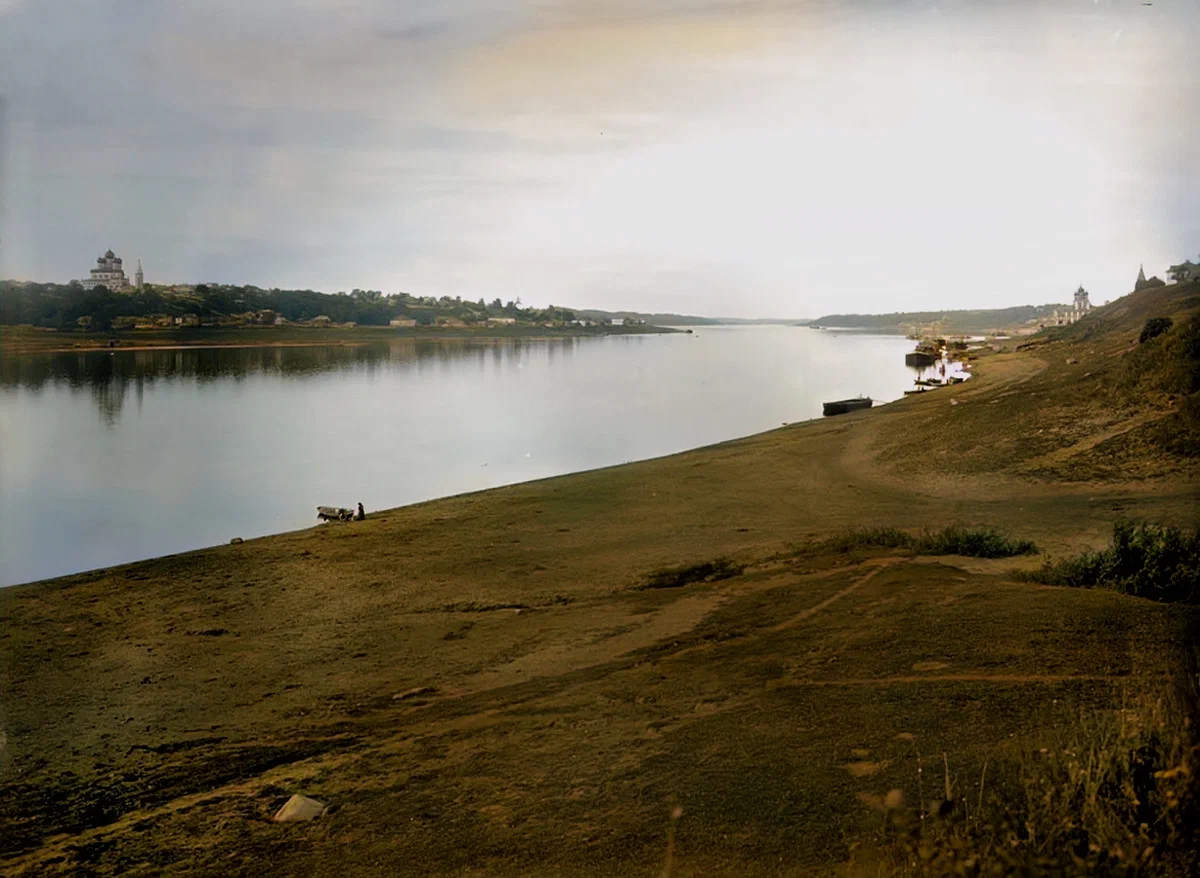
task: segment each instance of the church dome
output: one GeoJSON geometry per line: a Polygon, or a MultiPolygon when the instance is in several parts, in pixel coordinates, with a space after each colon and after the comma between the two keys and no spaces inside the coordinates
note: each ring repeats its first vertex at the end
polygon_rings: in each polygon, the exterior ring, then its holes
{"type": "Polygon", "coordinates": [[[115,258],[114,252],[110,249],[104,254],[104,258],[109,259],[115,258]]]}

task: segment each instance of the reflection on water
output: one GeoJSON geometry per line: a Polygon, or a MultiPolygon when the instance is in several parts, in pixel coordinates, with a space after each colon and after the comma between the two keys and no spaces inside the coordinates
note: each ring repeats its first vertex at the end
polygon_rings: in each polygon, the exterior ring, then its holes
{"type": "MultiPolygon", "coordinates": [[[[63,352],[43,355],[0,353],[0,388],[20,388],[36,392],[53,383],[90,394],[105,423],[114,427],[131,395],[140,410],[146,388],[160,382],[188,381],[201,384],[222,379],[242,381],[257,375],[273,374],[298,379],[336,372],[361,372],[369,376],[389,367],[415,367],[419,374],[439,364],[446,369],[457,361],[475,361],[481,368],[488,362],[498,366],[508,361],[520,361],[531,348],[543,351],[551,362],[570,354],[581,338],[537,340],[399,339],[391,342],[355,345],[153,349],[130,351],[63,352]]],[[[641,337],[621,336],[615,340],[636,343],[641,337]]]]}
{"type": "Polygon", "coordinates": [[[183,349],[0,356],[0,586],[312,525],[317,505],[352,507],[360,500],[370,510],[662,455],[742,436],[820,415],[822,401],[864,394],[882,402],[900,398],[914,380],[903,360],[912,343],[898,337],[821,333],[790,327],[701,327],[696,334],[540,340],[406,340],[362,346],[183,349]]]}

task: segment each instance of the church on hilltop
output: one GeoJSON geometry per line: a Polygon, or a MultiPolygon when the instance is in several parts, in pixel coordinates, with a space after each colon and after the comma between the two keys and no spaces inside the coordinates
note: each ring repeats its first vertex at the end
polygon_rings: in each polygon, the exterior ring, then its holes
{"type": "Polygon", "coordinates": [[[79,281],[85,290],[92,290],[99,286],[103,286],[113,292],[126,292],[143,287],[144,279],[142,267],[139,259],[135,275],[135,282],[131,285],[124,271],[122,259],[110,249],[96,260],[96,267],[91,269],[88,277],[79,281]]]}
{"type": "Polygon", "coordinates": [[[1089,293],[1080,285],[1074,294],[1073,307],[1061,311],[1055,310],[1048,324],[1058,326],[1074,324],[1092,309],[1089,293]]]}

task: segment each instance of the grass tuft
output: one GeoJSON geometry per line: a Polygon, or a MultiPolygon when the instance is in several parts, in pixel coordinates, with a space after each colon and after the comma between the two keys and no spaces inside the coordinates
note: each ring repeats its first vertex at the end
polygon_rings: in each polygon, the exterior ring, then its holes
{"type": "Polygon", "coordinates": [[[1154,600],[1169,602],[1200,603],[1200,531],[1188,533],[1178,528],[1122,520],[1114,523],[1112,545],[1104,550],[1088,552],[1056,562],[1048,561],[1035,572],[1017,571],[1017,578],[1048,584],[1085,588],[1100,587],[1154,600]]]}
{"type": "MultiPolygon", "coordinates": [[[[916,807],[889,809],[882,837],[883,856],[874,873],[893,876],[1069,875],[1140,876],[1197,874],[1197,827],[1200,823],[1196,738],[1185,717],[1189,711],[1174,699],[1156,700],[1144,697],[1129,710],[1084,715],[1040,741],[1047,746],[1022,748],[1023,753],[1001,754],[978,773],[954,778],[943,753],[945,798],[926,802],[917,790],[916,807]]],[[[902,801],[904,790],[891,798],[902,801]]]]}
{"type": "Polygon", "coordinates": [[[876,528],[846,531],[821,543],[819,548],[829,551],[844,553],[857,549],[876,548],[904,548],[917,554],[934,555],[959,555],[982,558],[1000,558],[1037,553],[1037,547],[1031,540],[1013,538],[998,529],[987,527],[967,527],[955,525],[936,531],[924,531],[916,535],[894,528],[876,528]]]}
{"type": "Polygon", "coordinates": [[[711,582],[736,577],[744,571],[745,566],[726,558],[719,558],[704,562],[671,568],[665,568],[652,572],[643,588],[654,589],[676,588],[698,582],[711,582]]]}

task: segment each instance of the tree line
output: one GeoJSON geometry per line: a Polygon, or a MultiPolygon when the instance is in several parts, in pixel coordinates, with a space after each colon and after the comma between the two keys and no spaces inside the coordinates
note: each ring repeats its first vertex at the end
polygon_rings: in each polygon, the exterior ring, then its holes
{"type": "Polygon", "coordinates": [[[1057,309],[1066,309],[1071,307],[1062,303],[1036,306],[1028,305],[996,309],[970,309],[910,312],[894,312],[887,314],[832,314],[823,316],[812,322],[823,326],[887,330],[900,330],[907,327],[942,323],[949,329],[964,331],[986,331],[999,327],[1020,324],[1030,320],[1048,317],[1057,309]]]}
{"type": "Polygon", "coordinates": [[[77,280],[66,284],[0,281],[0,325],[25,325],[68,330],[86,324],[90,330],[107,331],[117,319],[193,315],[208,323],[254,314],[258,323],[277,314],[290,322],[303,322],[324,316],[334,322],[386,326],[393,318],[412,319],[419,325],[432,325],[440,317],[457,319],[471,325],[496,317],[511,317],[519,321],[540,323],[575,320],[573,310],[552,307],[541,309],[522,306],[519,298],[504,303],[497,297],[490,302],[465,300],[460,297],[415,296],[404,292],[386,295],[377,290],[359,290],[331,294],[308,290],[263,289],[253,286],[202,284],[187,292],[152,287],[126,292],[113,292],[102,286],[86,291],[77,280]]]}

